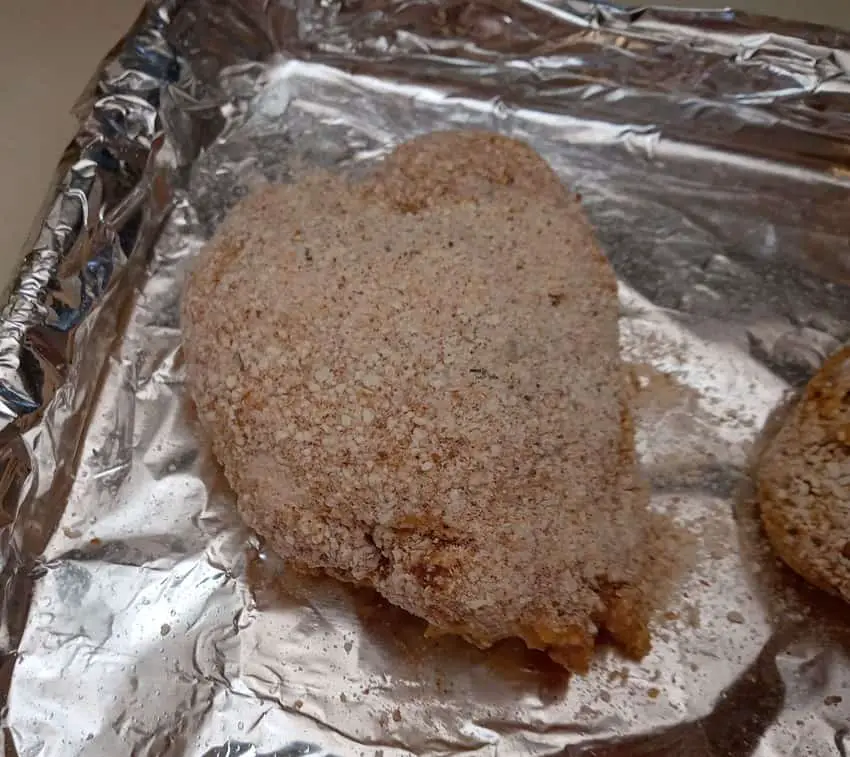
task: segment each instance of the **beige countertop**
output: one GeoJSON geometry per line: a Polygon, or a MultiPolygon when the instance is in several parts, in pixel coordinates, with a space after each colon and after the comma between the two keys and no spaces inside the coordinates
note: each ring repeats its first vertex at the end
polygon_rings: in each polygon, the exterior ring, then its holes
{"type": "MultiPolygon", "coordinates": [[[[41,205],[57,162],[75,127],[70,108],[102,57],[132,23],[143,5],[143,0],[0,0],[3,23],[0,27],[0,91],[4,95],[0,112],[0,290],[17,268],[25,241],[41,205]]],[[[757,12],[790,17],[802,17],[814,22],[850,27],[850,3],[846,0],[809,0],[803,5],[797,0],[738,0],[736,6],[757,12]]],[[[663,0],[658,4],[710,7],[722,7],[728,4],[711,0],[663,0]]]]}
{"type": "Polygon", "coordinates": [[[0,91],[3,95],[0,111],[0,252],[0,290],[4,290],[22,255],[22,247],[39,211],[61,154],[75,132],[76,122],[69,111],[102,57],[132,24],[143,5],[143,0],[0,0],[0,91]]]}

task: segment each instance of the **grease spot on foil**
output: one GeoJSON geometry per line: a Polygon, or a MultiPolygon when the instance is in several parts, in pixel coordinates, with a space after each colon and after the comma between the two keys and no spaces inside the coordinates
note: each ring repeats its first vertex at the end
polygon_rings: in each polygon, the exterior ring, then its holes
{"type": "MultiPolygon", "coordinates": [[[[149,2],[146,18],[100,73],[96,91],[80,102],[81,126],[53,203],[3,316],[0,332],[0,415],[8,427],[3,443],[2,650],[7,658],[5,732],[13,752],[71,754],[296,755],[563,754],[762,757],[807,752],[820,757],[848,751],[847,610],[801,583],[776,561],[765,542],[748,486],[748,460],[762,428],[789,387],[805,380],[826,353],[850,336],[848,35],[726,12],[536,3],[299,2],[149,2]],[[483,652],[450,638],[428,639],[422,623],[364,591],[285,569],[244,528],[183,392],[179,310],[182,281],[200,246],[236,199],[264,181],[291,181],[306,163],[359,174],[392,146],[423,131],[460,127],[492,128],[530,142],[581,196],[620,279],[622,352],[636,370],[637,437],[655,508],[672,514],[695,534],[695,568],[655,627],[653,653],[639,665],[603,652],[587,677],[570,679],[543,656],[511,643],[483,652]]],[[[369,419],[339,419],[343,428],[369,419]]]]}

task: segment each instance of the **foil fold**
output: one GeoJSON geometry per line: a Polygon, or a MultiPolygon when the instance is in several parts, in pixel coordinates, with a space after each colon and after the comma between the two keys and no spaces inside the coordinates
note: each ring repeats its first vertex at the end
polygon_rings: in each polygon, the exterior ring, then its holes
{"type": "Polygon", "coordinates": [[[850,335],[850,34],[722,11],[619,8],[582,2],[437,2],[429,0],[186,0],[150,3],[125,40],[114,49],[77,105],[80,131],[63,158],[45,218],[0,320],[0,397],[3,513],[0,528],[3,745],[5,754],[296,755],[692,755],[696,757],[845,754],[850,746],[850,625],[847,608],[811,590],[777,564],[762,536],[749,489],[749,460],[774,407],[850,335]],[[184,276],[198,250],[236,199],[263,181],[288,181],[303,162],[357,173],[401,141],[427,130],[472,127],[491,129],[529,141],[581,195],[620,281],[622,349],[637,382],[638,447],[657,509],[669,512],[697,536],[696,562],[655,629],[653,653],[639,665],[602,651],[588,677],[569,679],[542,656],[508,643],[484,653],[452,639],[426,640],[421,623],[370,594],[325,579],[290,576],[240,522],[229,490],[201,436],[183,385],[178,305],[184,276]]]}

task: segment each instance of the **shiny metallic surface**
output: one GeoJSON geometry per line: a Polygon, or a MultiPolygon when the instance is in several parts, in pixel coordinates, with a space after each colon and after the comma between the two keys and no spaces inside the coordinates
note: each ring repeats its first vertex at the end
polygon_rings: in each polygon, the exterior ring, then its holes
{"type": "Polygon", "coordinates": [[[81,128],[60,169],[56,193],[0,323],[0,397],[3,512],[0,518],[2,749],[6,755],[511,755],[745,757],[846,755],[850,749],[850,609],[806,587],[778,565],[764,542],[748,492],[748,461],[773,408],[850,332],[850,35],[720,11],[624,10],[575,0],[465,3],[422,0],[188,0],[152,3],[78,103],[81,128]],[[305,162],[356,172],[400,141],[427,130],[476,126],[529,140],[581,195],[621,281],[623,352],[635,366],[639,447],[657,508],[673,513],[697,537],[694,559],[667,612],[658,618],[653,652],[639,665],[602,650],[589,677],[569,679],[542,656],[507,643],[485,654],[452,639],[425,639],[422,624],[367,592],[283,571],[238,521],[232,497],[199,432],[183,383],[178,304],[188,264],[231,204],[258,182],[287,179],[305,162]]]}

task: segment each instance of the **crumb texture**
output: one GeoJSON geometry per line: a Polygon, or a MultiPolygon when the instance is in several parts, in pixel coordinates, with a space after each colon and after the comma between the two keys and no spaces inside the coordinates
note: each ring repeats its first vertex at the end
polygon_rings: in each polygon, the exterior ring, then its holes
{"type": "Polygon", "coordinates": [[[762,518],[769,540],[780,557],[796,572],[812,584],[850,602],[850,347],[844,347],[829,358],[810,382],[776,434],[765,446],[758,464],[757,479],[762,518]]]}
{"type": "Polygon", "coordinates": [[[663,523],[648,510],[648,495],[635,473],[632,432],[618,347],[616,280],[575,197],[566,193],[547,164],[525,145],[496,135],[474,133],[429,135],[402,146],[361,184],[328,174],[308,174],[293,185],[266,187],[239,203],[201,254],[184,298],[184,329],[189,388],[247,522],[282,556],[297,565],[372,586],[392,602],[429,621],[435,632],[458,634],[483,647],[516,635],[575,671],[587,668],[599,632],[607,631],[626,652],[640,658],[647,650],[652,577],[665,573],[663,523]]]}

